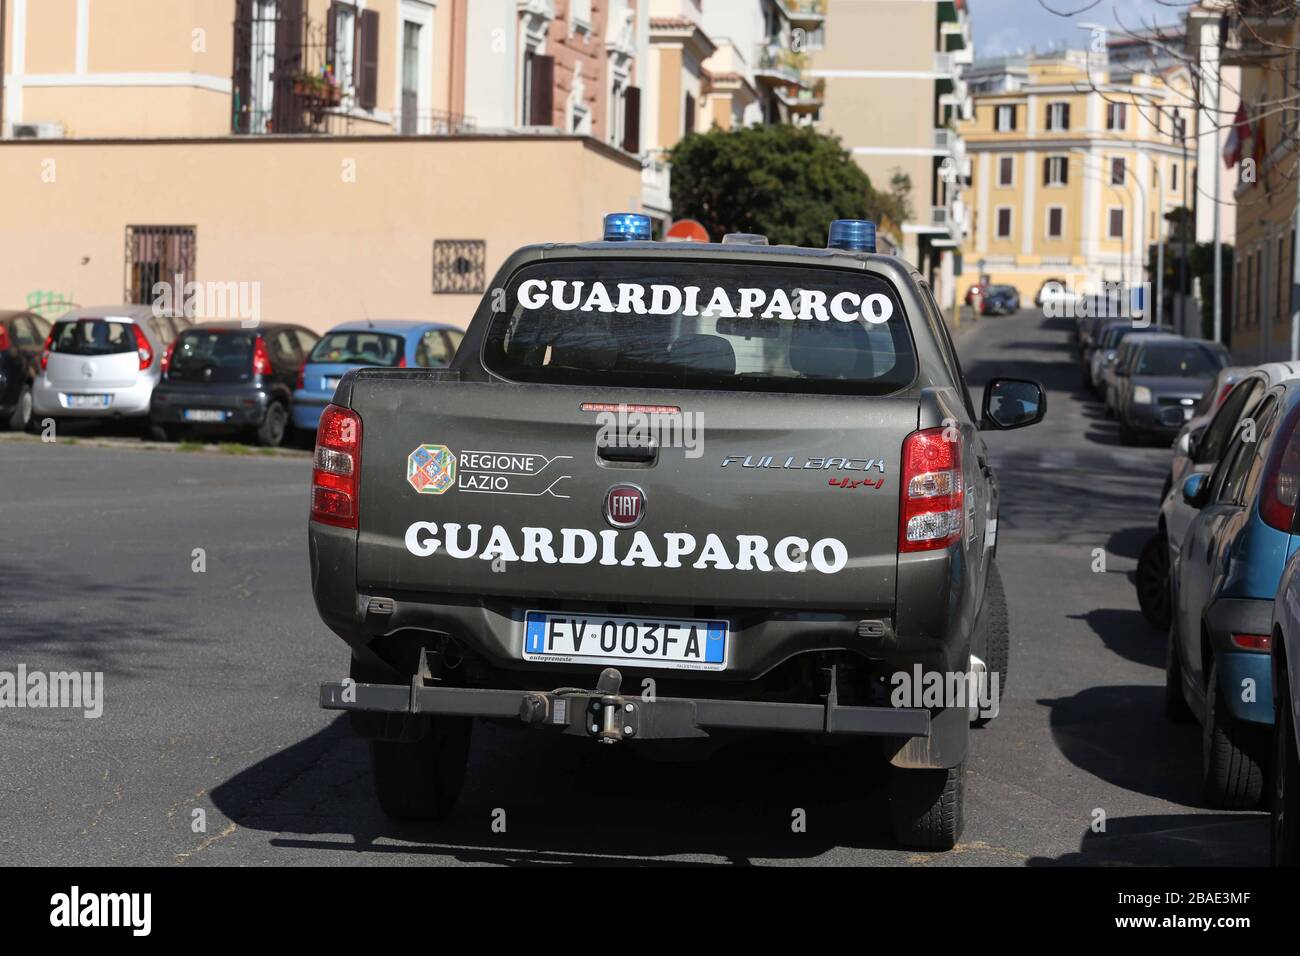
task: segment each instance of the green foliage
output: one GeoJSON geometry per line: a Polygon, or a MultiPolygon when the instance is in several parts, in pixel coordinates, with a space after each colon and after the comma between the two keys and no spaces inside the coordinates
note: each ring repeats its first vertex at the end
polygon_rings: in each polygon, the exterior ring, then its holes
{"type": "Polygon", "coordinates": [[[671,152],[673,217],[698,219],[716,242],[727,232],[749,232],[767,235],[771,243],[824,247],[829,221],[839,218],[865,218],[879,220],[883,213],[900,224],[898,196],[877,193],[862,170],[835,137],[823,135],[810,128],[785,125],[763,125],[727,131],[715,128],[706,133],[687,136],[671,152]]]}

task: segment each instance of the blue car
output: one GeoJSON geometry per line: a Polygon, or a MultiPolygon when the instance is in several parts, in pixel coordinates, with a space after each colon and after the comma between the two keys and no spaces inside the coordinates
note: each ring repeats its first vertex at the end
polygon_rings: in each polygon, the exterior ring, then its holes
{"type": "Polygon", "coordinates": [[[450,325],[420,321],[378,320],[347,323],[327,331],[308,356],[299,373],[296,391],[293,396],[293,421],[298,428],[315,431],[322,411],[331,400],[340,379],[348,370],[359,367],[446,367],[454,355],[463,335],[462,329],[450,325]]]}
{"type": "Polygon", "coordinates": [[[1180,494],[1195,513],[1175,554],[1171,576],[1172,620],[1166,659],[1166,714],[1175,721],[1197,719],[1202,725],[1202,789],[1209,804],[1226,809],[1256,808],[1264,794],[1274,718],[1273,683],[1270,667],[1273,603],[1286,563],[1300,545],[1296,515],[1300,481],[1300,378],[1288,378],[1268,388],[1251,411],[1237,423],[1213,471],[1195,471],[1184,479],[1180,494]]]}

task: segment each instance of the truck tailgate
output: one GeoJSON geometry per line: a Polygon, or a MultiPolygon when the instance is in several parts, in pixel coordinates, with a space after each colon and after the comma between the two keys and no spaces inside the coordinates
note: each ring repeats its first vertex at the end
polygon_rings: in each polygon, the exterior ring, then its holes
{"type": "Polygon", "coordinates": [[[604,388],[424,380],[400,373],[363,372],[353,384],[351,406],[363,419],[357,586],[367,592],[404,591],[615,603],[638,602],[672,605],[741,605],[796,609],[891,608],[895,599],[900,450],[904,437],[917,427],[916,399],[649,389],[611,393],[604,388]],[[597,455],[602,416],[581,405],[612,402],[680,407],[698,442],[695,448],[660,447],[654,463],[612,462],[597,455]],[[614,530],[604,512],[608,490],[625,483],[642,491],[645,511],[635,529],[614,530]]]}

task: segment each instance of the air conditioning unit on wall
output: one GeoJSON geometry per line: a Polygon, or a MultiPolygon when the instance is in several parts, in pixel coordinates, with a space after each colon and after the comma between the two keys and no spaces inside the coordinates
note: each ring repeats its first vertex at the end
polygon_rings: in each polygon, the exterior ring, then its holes
{"type": "Polygon", "coordinates": [[[58,122],[37,122],[33,123],[11,123],[11,138],[18,139],[61,139],[65,137],[65,132],[63,124],[58,122]]]}

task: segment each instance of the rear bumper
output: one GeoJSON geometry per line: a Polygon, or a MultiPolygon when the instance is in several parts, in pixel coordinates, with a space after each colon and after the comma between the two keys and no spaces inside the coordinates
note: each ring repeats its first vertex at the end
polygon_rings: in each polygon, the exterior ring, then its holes
{"type": "Polygon", "coordinates": [[[82,385],[63,387],[53,386],[45,375],[39,375],[32,389],[33,415],[37,417],[46,416],[89,418],[145,417],[149,414],[151,397],[156,383],[153,379],[145,377],[130,386],[116,387],[97,386],[92,380],[82,385]],[[71,407],[71,395],[108,395],[108,405],[100,407],[71,407]]]}
{"type": "Polygon", "coordinates": [[[160,387],[153,394],[149,416],[153,422],[161,424],[209,425],[232,427],[253,427],[261,424],[267,414],[268,394],[260,389],[241,387],[225,390],[209,388],[189,390],[172,387],[160,387]],[[185,417],[187,410],[222,413],[225,417],[223,421],[194,421],[185,417]]]}
{"type": "Polygon", "coordinates": [[[833,693],[824,704],[630,696],[621,694],[622,675],[609,667],[601,673],[596,690],[539,691],[466,688],[430,685],[420,673],[408,685],[335,682],[320,685],[320,706],[325,709],[414,716],[438,715],[516,720],[531,726],[612,743],[628,740],[682,739],[708,736],[710,730],[877,736],[912,739],[930,736],[932,715],[925,709],[881,707],[839,706],[833,693]]]}
{"type": "Polygon", "coordinates": [[[1214,651],[1223,698],[1231,715],[1239,720],[1271,727],[1274,721],[1271,660],[1269,652],[1243,650],[1231,642],[1231,634],[1271,634],[1273,602],[1269,600],[1241,598],[1219,598],[1207,609],[1205,617],[1214,651]]]}

